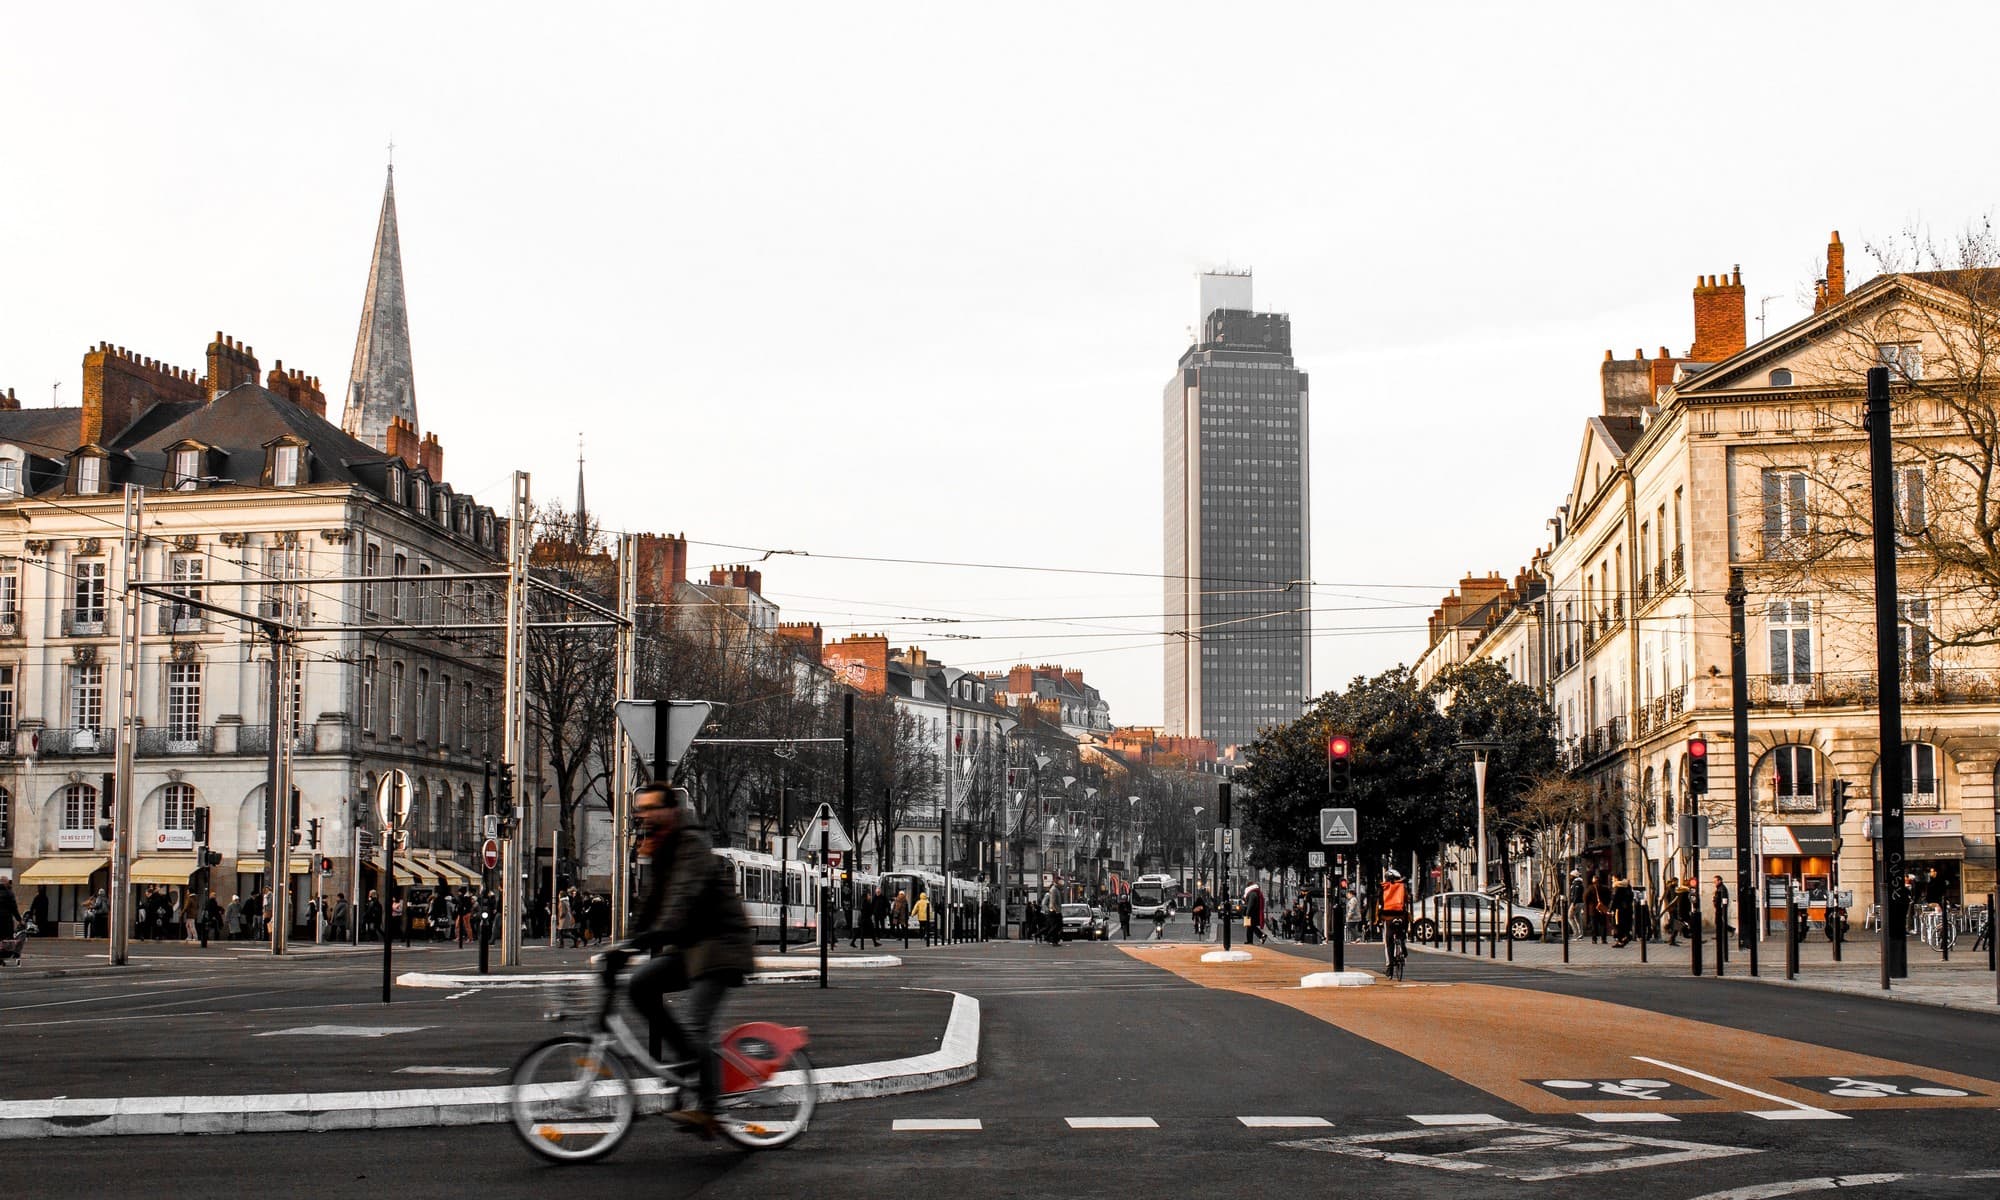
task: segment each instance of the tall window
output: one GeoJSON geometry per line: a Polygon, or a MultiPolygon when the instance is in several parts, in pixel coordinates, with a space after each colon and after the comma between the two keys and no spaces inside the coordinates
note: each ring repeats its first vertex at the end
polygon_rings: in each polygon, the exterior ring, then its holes
{"type": "Polygon", "coordinates": [[[364,612],[371,613],[375,611],[376,592],[373,577],[380,573],[380,545],[368,544],[363,551],[363,574],[368,577],[362,583],[362,607],[364,612]]]}
{"type": "Polygon", "coordinates": [[[1787,555],[1808,533],[1807,500],[1807,477],[1803,471],[1768,469],[1762,475],[1763,523],[1764,554],[1766,558],[1787,555]]]}
{"type": "Polygon", "coordinates": [[[364,730],[371,731],[375,728],[375,706],[376,674],[378,665],[376,657],[368,656],[363,661],[360,682],[360,698],[359,702],[361,725],[364,730]]]}
{"type": "Polygon", "coordinates": [[[299,481],[300,447],[293,445],[280,445],[274,448],[272,464],[272,484],[276,487],[295,487],[299,481]]]}
{"type": "Polygon", "coordinates": [[[183,783],[170,783],[163,789],[160,814],[160,829],[164,831],[191,831],[194,827],[195,792],[193,786],[183,783]]]}
{"type": "Polygon", "coordinates": [[[169,486],[175,490],[194,490],[198,485],[201,472],[201,453],[199,449],[191,448],[182,448],[172,452],[169,486]]]}
{"type": "MultiPolygon", "coordinates": [[[[170,579],[177,584],[191,584],[204,579],[205,560],[197,555],[174,555],[169,564],[170,579]]],[[[179,632],[198,623],[201,612],[190,605],[170,601],[168,613],[170,623],[169,632],[179,632]]],[[[174,595],[188,599],[198,598],[201,590],[191,585],[175,588],[174,595]]]]}
{"type": "Polygon", "coordinates": [[[1895,480],[1897,507],[1898,537],[1907,545],[1910,540],[1922,535],[1927,530],[1927,471],[1922,465],[1899,466],[1895,472],[1895,480]]]}
{"type": "Polygon", "coordinates": [[[441,675],[438,684],[436,729],[438,744],[442,747],[450,745],[450,731],[448,721],[450,710],[451,682],[450,677],[441,675]]]}
{"type": "Polygon", "coordinates": [[[75,620],[80,623],[101,623],[105,621],[106,603],[107,564],[103,558],[78,559],[74,564],[73,607],[75,620]]]}
{"type": "Polygon", "coordinates": [[[1778,600],[1771,602],[1767,610],[1769,635],[1771,682],[1777,686],[1808,684],[1812,679],[1811,602],[1802,600],[1778,600]]]}
{"type": "Polygon", "coordinates": [[[416,736],[419,742],[428,740],[431,732],[430,722],[429,697],[430,671],[426,668],[420,667],[416,673],[415,710],[417,723],[416,736]]]}
{"type": "Polygon", "coordinates": [[[402,733],[402,710],[405,669],[403,662],[392,662],[390,669],[390,687],[387,699],[388,707],[388,732],[391,737],[400,737],[402,733]]]}
{"type": "Polygon", "coordinates": [[[494,709],[493,690],[488,687],[483,689],[480,712],[481,740],[481,752],[488,755],[492,754],[492,730],[494,709]]]}
{"type": "Polygon", "coordinates": [[[0,458],[0,492],[21,493],[21,461],[14,458],[0,458]]]}
{"type": "Polygon", "coordinates": [[[1904,747],[1905,756],[1903,790],[1907,808],[1932,810],[1940,808],[1940,800],[1935,746],[1924,743],[1906,743],[1904,747]]]}
{"type": "Polygon", "coordinates": [[[1899,616],[1898,637],[1900,663],[1905,679],[1916,682],[1929,682],[1933,676],[1933,658],[1934,648],[1931,627],[1931,611],[1928,599],[1916,598],[1898,601],[1899,616]]]}
{"type": "Polygon", "coordinates": [[[1913,342],[1887,343],[1878,345],[1879,361],[1890,369],[1892,376],[1914,381],[1923,379],[1923,357],[1920,343],[1913,342]]]}
{"type": "Polygon", "coordinates": [[[1662,823],[1670,827],[1674,825],[1676,817],[1677,797],[1673,764],[1669,762],[1662,765],[1662,792],[1663,798],[1662,823]]]}
{"type": "Polygon", "coordinates": [[[85,455],[77,460],[76,473],[77,482],[76,488],[77,494],[88,495],[100,494],[103,487],[103,459],[95,455],[85,455]]]}
{"type": "Polygon", "coordinates": [[[1673,521],[1674,529],[1674,550],[1676,555],[1680,555],[1684,545],[1682,515],[1682,502],[1684,489],[1677,487],[1674,493],[1673,521]]]}
{"type": "Polygon", "coordinates": [[[11,632],[19,628],[19,573],[10,567],[0,571],[0,626],[11,632]]]}
{"type": "Polygon", "coordinates": [[[418,569],[419,579],[416,586],[416,602],[414,619],[420,623],[427,623],[432,619],[431,588],[429,577],[432,573],[432,566],[428,562],[420,564],[418,569]]]}
{"type": "Polygon", "coordinates": [[[94,664],[76,664],[71,667],[70,724],[73,729],[87,731],[93,734],[101,732],[103,725],[103,665],[94,664]]]}
{"type": "Polygon", "coordinates": [[[88,784],[73,783],[64,788],[62,810],[62,829],[68,831],[91,830],[95,823],[97,803],[97,790],[88,784]]]}
{"type": "Polygon", "coordinates": [[[470,709],[470,700],[473,689],[468,683],[459,689],[459,708],[457,726],[462,747],[470,748],[471,726],[469,721],[470,709]]]}
{"type": "Polygon", "coordinates": [[[15,678],[15,666],[11,665],[0,665],[0,742],[11,744],[15,733],[16,703],[15,678]]]}
{"type": "Polygon", "coordinates": [[[167,720],[169,741],[187,742],[198,740],[200,724],[202,673],[201,663],[193,662],[175,662],[168,665],[167,720]]]}
{"type": "Polygon", "coordinates": [[[1780,812],[1808,812],[1817,810],[1815,786],[1813,750],[1807,745],[1783,745],[1774,750],[1776,810],[1780,812]]]}
{"type": "Polygon", "coordinates": [[[0,849],[11,849],[11,795],[4,786],[0,786],[0,849]]]}
{"type": "Polygon", "coordinates": [[[402,618],[404,611],[403,583],[399,580],[407,573],[407,555],[398,552],[392,558],[392,574],[398,578],[391,583],[390,595],[391,603],[390,616],[396,619],[402,618]]]}

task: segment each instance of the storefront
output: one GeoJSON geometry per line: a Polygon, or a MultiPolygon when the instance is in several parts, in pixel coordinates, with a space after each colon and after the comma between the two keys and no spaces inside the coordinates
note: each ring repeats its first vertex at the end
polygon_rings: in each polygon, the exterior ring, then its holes
{"type": "MultiPolygon", "coordinates": [[[[1963,904],[1963,871],[1965,848],[1961,813],[1906,813],[1904,820],[1905,848],[1905,872],[1913,878],[1913,899],[1920,903],[1928,899],[1929,881],[1934,873],[1942,885],[1946,904],[1963,904]]],[[[1875,846],[1875,861],[1879,864],[1880,815],[1870,814],[1866,834],[1875,846]]]]}
{"type": "MultiPolygon", "coordinates": [[[[58,855],[40,858],[15,876],[16,900],[24,913],[28,910],[38,889],[47,896],[49,918],[63,935],[80,934],[84,906],[95,890],[109,886],[109,860],[107,855],[58,855]]],[[[93,930],[100,937],[104,930],[93,930]]]]}
{"type": "Polygon", "coordinates": [[[1831,825],[1794,825],[1770,824],[1759,827],[1758,834],[1761,875],[1765,882],[1766,905],[1772,918],[1781,920],[1785,910],[1784,880],[1789,877],[1792,895],[1813,921],[1824,921],[1826,904],[1838,880],[1834,876],[1836,829],[1831,825]]]}

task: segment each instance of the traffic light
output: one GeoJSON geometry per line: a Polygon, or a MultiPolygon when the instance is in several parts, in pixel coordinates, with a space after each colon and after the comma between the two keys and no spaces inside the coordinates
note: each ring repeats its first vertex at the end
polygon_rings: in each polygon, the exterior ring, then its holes
{"type": "Polygon", "coordinates": [[[315,817],[307,820],[308,831],[308,845],[310,849],[319,850],[321,843],[322,818],[315,817]]]}
{"type": "Polygon", "coordinates": [[[218,852],[204,847],[200,854],[199,865],[203,867],[212,867],[220,865],[222,861],[222,855],[218,852]]]}
{"type": "Polygon", "coordinates": [[[322,855],[317,858],[317,866],[320,874],[324,876],[333,874],[333,861],[330,856],[322,855]]]}
{"type": "Polygon", "coordinates": [[[1697,736],[1689,739],[1687,744],[1688,764],[1686,775],[1689,793],[1698,796],[1707,794],[1709,790],[1708,771],[1708,746],[1705,738],[1697,736]]]}
{"type": "Polygon", "coordinates": [[[112,840],[115,832],[113,820],[116,790],[116,775],[108,772],[101,776],[99,835],[101,839],[108,842],[112,840]]]}
{"type": "Polygon", "coordinates": [[[497,787],[498,802],[503,814],[511,814],[514,797],[513,765],[502,761],[498,766],[497,787]]]}
{"type": "Polygon", "coordinates": [[[1354,746],[1351,737],[1343,733],[1330,734],[1327,741],[1327,794],[1332,795],[1339,791],[1344,792],[1350,780],[1354,746]]]}
{"type": "Polygon", "coordinates": [[[1832,823],[1837,837],[1844,820],[1851,782],[1847,780],[1833,780],[1830,786],[1832,823]]]}
{"type": "Polygon", "coordinates": [[[205,847],[209,842],[210,819],[210,808],[206,806],[197,806],[194,812],[193,840],[197,845],[205,847]]]}

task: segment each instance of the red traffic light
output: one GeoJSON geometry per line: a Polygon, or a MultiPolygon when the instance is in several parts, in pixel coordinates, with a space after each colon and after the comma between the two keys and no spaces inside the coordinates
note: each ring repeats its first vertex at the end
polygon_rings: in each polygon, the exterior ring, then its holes
{"type": "Polygon", "coordinates": [[[1687,751],[1691,758],[1699,760],[1705,760],[1707,753],[1707,744],[1705,738],[1695,737],[1688,740],[1687,751]]]}
{"type": "Polygon", "coordinates": [[[1351,739],[1345,735],[1334,735],[1328,739],[1327,750],[1329,759],[1336,762],[1348,760],[1352,756],[1353,745],[1351,739]]]}

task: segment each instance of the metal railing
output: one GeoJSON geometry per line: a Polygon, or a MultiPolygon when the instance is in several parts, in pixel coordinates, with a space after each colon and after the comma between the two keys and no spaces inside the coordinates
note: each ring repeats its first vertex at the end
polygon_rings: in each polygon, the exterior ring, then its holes
{"type": "Polygon", "coordinates": [[[198,611],[169,604],[158,609],[157,631],[164,634],[199,633],[206,631],[207,623],[204,614],[198,611]]]}
{"type": "Polygon", "coordinates": [[[115,741],[108,730],[85,728],[45,728],[39,731],[39,753],[43,756],[94,756],[112,754],[115,741]]]}
{"type": "Polygon", "coordinates": [[[65,637],[88,636],[103,636],[107,631],[107,610],[103,608],[79,609],[62,609],[60,615],[60,634],[65,637]]]}
{"type": "MultiPolygon", "coordinates": [[[[268,754],[270,750],[270,729],[267,724],[241,726],[238,735],[238,752],[248,754],[268,754]]],[[[314,733],[312,727],[304,727],[291,741],[291,748],[294,753],[312,753],[316,750],[314,733]]]]}
{"type": "MultiPolygon", "coordinates": [[[[1878,702],[1880,692],[1876,675],[1873,671],[1792,673],[1784,675],[1754,675],[1747,678],[1752,706],[1800,708],[1810,707],[1871,706],[1878,702]]],[[[1901,673],[1901,695],[1907,704],[1930,705],[2000,702],[2000,671],[1966,668],[1920,668],[1901,673]]]]}
{"type": "Polygon", "coordinates": [[[134,749],[138,755],[147,757],[189,755],[205,755],[214,753],[214,731],[212,727],[164,728],[140,728],[134,749]]]}

